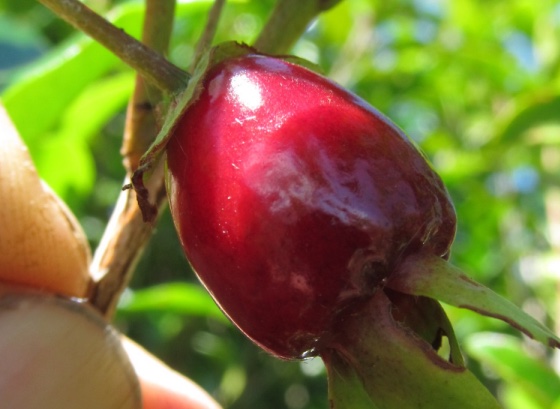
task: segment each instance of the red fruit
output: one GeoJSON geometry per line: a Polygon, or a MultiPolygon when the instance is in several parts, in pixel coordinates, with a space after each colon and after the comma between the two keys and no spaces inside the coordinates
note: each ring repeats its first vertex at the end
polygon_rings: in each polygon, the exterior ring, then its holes
{"type": "Polygon", "coordinates": [[[230,319],[257,344],[274,355],[285,358],[296,358],[315,353],[327,339],[333,320],[351,304],[370,296],[407,254],[424,251],[446,258],[455,232],[455,214],[441,180],[403,133],[367,103],[325,78],[307,69],[276,58],[252,54],[223,61],[212,68],[203,82],[204,91],[180,120],[167,148],[169,195],[172,214],[187,256],[198,276],[230,319]]]}

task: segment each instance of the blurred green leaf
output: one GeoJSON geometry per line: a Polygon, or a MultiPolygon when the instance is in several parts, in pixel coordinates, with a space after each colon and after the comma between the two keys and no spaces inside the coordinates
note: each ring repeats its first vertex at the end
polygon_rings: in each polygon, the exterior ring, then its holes
{"type": "MultiPolygon", "coordinates": [[[[4,93],[2,97],[6,108],[25,141],[33,148],[33,140],[44,137],[44,133],[58,125],[63,113],[71,102],[75,98],[93,81],[118,66],[123,67],[122,63],[114,56],[100,45],[81,34],[77,34],[64,44],[54,49],[40,61],[19,74],[17,79],[4,93]]],[[[131,35],[139,36],[143,7],[135,3],[127,3],[117,7],[111,15],[113,22],[131,35]]]]}
{"type": "Polygon", "coordinates": [[[504,403],[505,409],[548,409],[550,408],[542,406],[526,389],[520,387],[515,383],[506,383],[503,384],[500,392],[500,396],[504,403]]]}
{"type": "Polygon", "coordinates": [[[467,352],[478,360],[489,366],[492,370],[512,388],[523,389],[524,393],[543,409],[551,408],[554,402],[560,398],[560,378],[548,365],[538,358],[532,356],[524,349],[521,341],[517,338],[503,334],[489,333],[479,333],[468,337],[465,344],[467,352]]]}
{"type": "Polygon", "coordinates": [[[35,162],[42,176],[58,194],[70,202],[72,194],[78,193],[85,196],[92,190],[95,179],[95,166],[90,148],[88,143],[117,112],[125,107],[133,89],[134,81],[134,74],[129,71],[109,77],[100,79],[87,86],[85,90],[66,108],[60,121],[60,125],[55,132],[49,133],[47,137],[35,144],[36,149],[40,147],[44,154],[37,157],[35,162]],[[62,155],[66,160],[59,162],[62,155]]]}
{"type": "MultiPolygon", "coordinates": [[[[40,174],[63,199],[71,202],[75,194],[84,196],[91,191],[95,177],[95,168],[86,140],[97,132],[113,116],[123,108],[132,91],[134,73],[103,47],[82,34],[77,34],[51,51],[32,66],[20,72],[2,96],[2,101],[23,138],[28,145],[40,174]],[[59,153],[68,158],[63,164],[59,159],[59,153]],[[117,77],[105,79],[106,75],[117,72],[117,77]]],[[[143,18],[144,6],[142,2],[125,2],[115,7],[108,15],[110,21],[133,36],[139,37],[143,18]]],[[[200,20],[210,3],[206,0],[195,0],[181,3],[177,8],[177,16],[184,18],[195,17],[200,20]]]]}
{"type": "Polygon", "coordinates": [[[118,306],[118,312],[123,313],[169,312],[185,315],[201,316],[215,319],[224,322],[229,322],[206,291],[200,285],[179,282],[156,285],[145,289],[132,291],[124,297],[118,306]]]}
{"type": "MultiPolygon", "coordinates": [[[[90,39],[78,34],[46,55],[43,59],[20,74],[17,81],[2,94],[3,103],[28,146],[41,176],[66,202],[73,202],[75,194],[83,196],[91,191],[95,178],[95,166],[87,140],[101,129],[114,114],[122,109],[132,90],[132,71],[105,80],[101,78],[110,71],[124,67],[120,61],[105,49],[90,39]]],[[[128,3],[114,8],[112,21],[133,35],[138,35],[143,8],[140,4],[128,3]]]]}
{"type": "Polygon", "coordinates": [[[501,143],[513,143],[515,138],[518,138],[530,129],[539,126],[554,123],[560,123],[560,95],[550,96],[541,101],[538,101],[521,109],[507,125],[498,139],[501,143]]]}
{"type": "Polygon", "coordinates": [[[129,98],[133,90],[135,75],[131,72],[126,72],[101,79],[88,85],[84,90],[66,109],[61,119],[61,125],[58,133],[63,137],[68,138],[87,139],[97,132],[102,126],[106,124],[117,111],[122,110],[129,98]]]}

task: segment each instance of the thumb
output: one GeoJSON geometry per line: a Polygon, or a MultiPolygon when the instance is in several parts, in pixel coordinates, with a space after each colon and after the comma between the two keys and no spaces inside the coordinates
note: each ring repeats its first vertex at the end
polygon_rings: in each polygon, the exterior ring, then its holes
{"type": "Polygon", "coordinates": [[[122,347],[119,335],[92,308],[78,302],[43,294],[3,293],[0,297],[0,359],[2,363],[0,374],[0,393],[2,409],[139,409],[141,405],[138,380],[122,347]]]}

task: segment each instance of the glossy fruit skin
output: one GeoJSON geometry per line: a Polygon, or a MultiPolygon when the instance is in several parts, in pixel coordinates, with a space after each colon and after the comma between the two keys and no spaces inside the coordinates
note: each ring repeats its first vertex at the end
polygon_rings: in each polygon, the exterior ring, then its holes
{"type": "Polygon", "coordinates": [[[292,359],[316,353],[327,340],[332,322],[348,306],[371,295],[407,254],[424,251],[446,258],[455,233],[455,213],[441,180],[405,135],[386,118],[358,97],[325,78],[303,67],[273,57],[251,54],[222,61],[208,72],[200,98],[184,113],[167,147],[168,189],[171,212],[187,257],[198,276],[230,319],[250,338],[268,352],[281,358],[292,359]]]}

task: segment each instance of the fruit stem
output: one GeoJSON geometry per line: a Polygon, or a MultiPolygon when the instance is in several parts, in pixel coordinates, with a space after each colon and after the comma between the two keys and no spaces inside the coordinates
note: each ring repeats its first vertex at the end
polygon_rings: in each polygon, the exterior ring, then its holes
{"type": "Polygon", "coordinates": [[[305,31],[310,23],[317,15],[338,3],[342,0],[278,0],[274,9],[263,29],[253,45],[261,52],[272,54],[286,54],[305,31]]]}
{"type": "Polygon", "coordinates": [[[162,56],[112,24],[77,0],[38,0],[44,5],[72,25],[94,39],[108,49],[150,82],[163,91],[170,93],[175,93],[185,87],[189,78],[189,74],[172,64],[162,56]]]}

